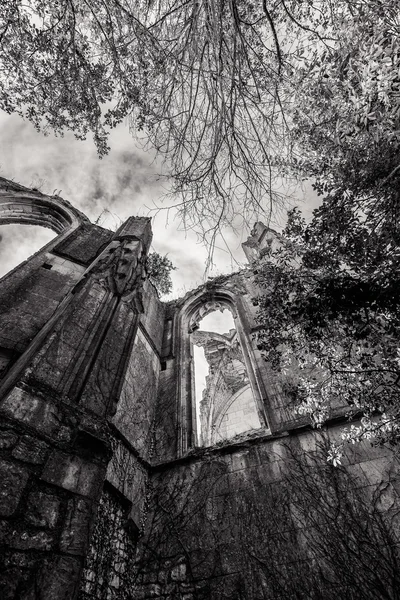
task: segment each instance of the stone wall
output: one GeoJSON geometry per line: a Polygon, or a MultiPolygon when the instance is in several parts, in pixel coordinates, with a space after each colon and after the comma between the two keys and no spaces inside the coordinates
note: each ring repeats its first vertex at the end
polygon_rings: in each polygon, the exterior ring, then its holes
{"type": "Polygon", "coordinates": [[[400,491],[399,462],[391,451],[371,447],[368,443],[349,448],[344,466],[335,468],[326,462],[326,443],[338,433],[332,429],[327,436],[306,431],[276,439],[271,437],[209,450],[186,459],[158,467],[151,476],[152,504],[136,567],[135,600],[155,598],[166,600],[235,600],[337,598],[372,599],[397,598],[400,589],[398,545],[400,533],[398,512],[400,491]]]}
{"type": "Polygon", "coordinates": [[[0,457],[0,502],[1,554],[0,597],[7,599],[17,598],[23,600],[38,598],[69,600],[76,594],[83,559],[86,553],[91,528],[96,512],[96,502],[101,490],[110,453],[106,436],[99,422],[88,416],[78,415],[69,407],[60,404],[56,406],[45,398],[33,395],[28,390],[8,397],[1,405],[0,457]],[[40,589],[41,596],[37,595],[35,589],[40,589]]]}
{"type": "Polygon", "coordinates": [[[110,487],[106,486],[100,499],[95,525],[91,540],[91,546],[87,556],[82,578],[79,600],[128,600],[130,596],[129,591],[131,584],[132,571],[131,566],[135,557],[137,535],[127,517],[129,507],[124,498],[119,495],[110,487]]]}
{"type": "Polygon", "coordinates": [[[58,236],[28,260],[3,277],[0,282],[0,378],[4,376],[42,328],[52,316],[62,301],[80,279],[86,269],[112,237],[112,232],[91,224],[86,217],[61,198],[48,196],[0,178],[0,223],[13,223],[40,224],[57,232],[58,236]]]}
{"type": "MultiPolygon", "coordinates": [[[[118,589],[117,578],[123,579],[120,562],[123,552],[132,553],[147,493],[147,463],[143,457],[150,443],[149,427],[153,420],[155,388],[159,362],[160,332],[153,319],[159,310],[155,289],[145,283],[145,257],[152,239],[149,219],[131,217],[115,234],[91,224],[61,198],[51,198],[10,183],[0,187],[0,222],[39,222],[56,230],[60,235],[30,259],[3,278],[0,295],[4,355],[0,389],[0,597],[12,600],[73,600],[78,594],[82,570],[94,525],[103,521],[104,506],[112,507],[110,536],[125,548],[113,561],[105,578],[109,584],[107,593],[118,589]],[[155,379],[152,390],[148,393],[141,426],[141,437],[133,435],[131,443],[112,421],[121,393],[127,380],[135,384],[134,394],[145,387],[137,382],[141,378],[155,379]],[[106,476],[113,485],[113,500],[107,490],[101,496],[106,476]],[[148,350],[144,363],[141,352],[131,353],[140,344],[148,350]],[[151,309],[142,317],[144,296],[151,309]]],[[[85,593],[96,597],[97,591],[89,584],[91,576],[87,570],[85,593]]]]}
{"type": "MultiPolygon", "coordinates": [[[[0,222],[40,223],[53,228],[60,236],[1,280],[0,292],[0,367],[3,376],[0,383],[0,597],[6,600],[90,600],[150,600],[210,600],[363,599],[398,598],[400,593],[398,548],[400,493],[398,457],[389,450],[365,444],[348,447],[342,467],[334,467],[326,461],[327,446],[340,434],[333,420],[324,433],[312,432],[296,414],[285,388],[285,379],[273,373],[260,355],[254,337],[257,327],[253,300],[258,293],[250,269],[211,281],[177,301],[163,305],[145,275],[145,257],[152,236],[148,219],[131,217],[115,234],[94,225],[66,202],[0,179],[0,222]],[[191,335],[202,315],[225,306],[231,309],[261,427],[211,447],[199,448],[196,440],[191,335]]],[[[249,252],[265,250],[278,239],[257,224],[249,252]]]]}

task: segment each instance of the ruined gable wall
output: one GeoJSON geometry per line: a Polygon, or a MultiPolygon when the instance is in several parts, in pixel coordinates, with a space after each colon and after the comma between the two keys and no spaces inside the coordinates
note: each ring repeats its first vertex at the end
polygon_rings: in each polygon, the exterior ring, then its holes
{"type": "MultiPolygon", "coordinates": [[[[395,598],[400,586],[398,575],[399,559],[397,550],[400,539],[398,512],[400,501],[399,463],[391,451],[371,447],[369,443],[349,448],[343,467],[336,468],[326,463],[326,438],[314,432],[300,432],[278,438],[261,438],[196,453],[186,459],[156,468],[151,478],[153,492],[150,512],[136,565],[134,598],[145,600],[152,598],[196,600],[244,600],[308,598],[395,598]]],[[[334,439],[339,433],[331,429],[329,438],[334,439]]]]}
{"type": "Polygon", "coordinates": [[[182,299],[169,303],[166,307],[163,345],[161,355],[161,361],[163,368],[160,373],[156,419],[154,463],[175,459],[200,443],[188,433],[194,429],[194,376],[193,357],[191,352],[190,329],[202,306],[228,307],[234,311],[243,350],[246,355],[246,363],[258,407],[261,426],[274,433],[307,422],[295,413],[290,399],[284,392],[284,379],[269,368],[258,349],[255,335],[258,325],[255,318],[257,309],[252,300],[261,292],[255,284],[253,275],[250,269],[228,276],[224,276],[211,280],[204,285],[189,293],[182,299]]]}
{"type": "MultiPolygon", "coordinates": [[[[73,600],[79,593],[81,573],[98,507],[106,507],[118,527],[109,529],[109,540],[118,541],[118,547],[134,544],[146,499],[148,463],[145,456],[149,451],[149,429],[155,405],[154,392],[137,397],[136,390],[129,394],[131,415],[141,406],[146,418],[128,441],[119,422],[111,422],[126,381],[148,388],[159,367],[160,337],[158,319],[163,310],[153,287],[144,280],[144,259],[151,237],[148,219],[129,219],[115,234],[92,225],[61,199],[46,198],[9,183],[4,204],[8,222],[20,222],[18,194],[23,194],[24,222],[36,221],[50,209],[59,237],[3,279],[0,286],[5,322],[13,326],[20,345],[16,362],[3,376],[0,398],[0,596],[11,599],[73,600]],[[53,279],[40,277],[43,272],[56,274],[53,279]],[[13,293],[30,289],[25,298],[13,293]],[[145,358],[137,340],[147,347],[145,358]],[[56,298],[51,296],[52,283],[57,293],[56,298]],[[35,295],[43,297],[35,307],[35,295]],[[111,484],[102,489],[106,477],[111,484]],[[9,195],[15,195],[11,209],[9,195]],[[45,260],[52,268],[42,268],[45,260]],[[49,307],[50,299],[57,302],[49,307]]],[[[118,569],[123,568],[129,554],[121,550],[113,564],[118,569]]],[[[116,590],[120,585],[115,569],[106,580],[116,590]]],[[[89,562],[85,582],[92,580],[95,572],[89,562]]]]}
{"type": "Polygon", "coordinates": [[[51,197],[0,178],[0,224],[15,223],[42,225],[52,229],[59,235],[29,259],[6,275],[0,282],[0,377],[2,377],[40,330],[49,320],[60,303],[81,277],[85,270],[95,258],[101,249],[112,238],[112,232],[91,224],[85,216],[59,197],[51,197]]]}
{"type": "Polygon", "coordinates": [[[400,505],[399,461],[392,449],[372,447],[369,442],[347,447],[342,467],[334,467],[326,461],[329,443],[340,438],[340,426],[334,424],[344,416],[340,410],[324,432],[311,431],[305,418],[297,416],[285,390],[284,380],[270,370],[255,347],[251,345],[253,366],[264,386],[263,400],[270,427],[263,432],[250,432],[202,450],[193,444],[179,449],[179,437],[182,427],[189,427],[188,410],[179,403],[190,391],[190,355],[179,345],[191,326],[189,307],[198,301],[205,304],[220,301],[227,289],[249,339],[257,327],[252,299],[258,292],[249,271],[208,283],[166,308],[170,323],[164,341],[165,370],[160,373],[155,453],[150,471],[150,508],[134,571],[133,597],[142,600],[153,598],[195,600],[277,600],[314,597],[335,600],[339,597],[359,599],[395,598],[400,589],[398,548],[400,535],[398,512],[400,505]]]}

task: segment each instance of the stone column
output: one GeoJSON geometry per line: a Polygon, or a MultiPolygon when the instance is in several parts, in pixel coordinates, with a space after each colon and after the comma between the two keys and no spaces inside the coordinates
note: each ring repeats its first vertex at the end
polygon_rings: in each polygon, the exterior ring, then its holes
{"type": "Polygon", "coordinates": [[[1,560],[0,597],[5,600],[74,600],[78,592],[81,572],[108,463],[111,457],[107,418],[115,412],[122,380],[137,328],[139,313],[143,311],[141,291],[145,273],[145,259],[151,240],[150,220],[145,218],[130,218],[116,233],[111,242],[93,263],[27,351],[30,358],[28,362],[21,357],[21,367],[1,390],[0,403],[0,550],[1,560]]]}

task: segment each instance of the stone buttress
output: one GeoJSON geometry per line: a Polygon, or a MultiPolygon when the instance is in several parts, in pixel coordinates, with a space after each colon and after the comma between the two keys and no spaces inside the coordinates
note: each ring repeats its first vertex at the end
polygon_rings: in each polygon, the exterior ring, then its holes
{"type": "MultiPolygon", "coordinates": [[[[63,200],[49,197],[2,180],[0,200],[0,222],[40,223],[55,229],[59,236],[35,255],[3,278],[0,293],[0,350],[2,368],[0,386],[0,474],[1,598],[71,600],[78,594],[83,566],[108,467],[110,480],[118,487],[115,469],[108,466],[113,452],[137,462],[139,454],[122,435],[117,439],[110,423],[116,416],[117,403],[124,385],[132,347],[138,343],[138,330],[153,354],[154,343],[139,320],[143,317],[143,299],[150,303],[146,279],[145,260],[151,240],[150,220],[146,218],[130,218],[114,233],[90,224],[86,218],[63,200]]],[[[136,481],[134,502],[128,501],[132,519],[138,519],[137,488],[144,485],[142,465],[140,482],[136,481]]]]}

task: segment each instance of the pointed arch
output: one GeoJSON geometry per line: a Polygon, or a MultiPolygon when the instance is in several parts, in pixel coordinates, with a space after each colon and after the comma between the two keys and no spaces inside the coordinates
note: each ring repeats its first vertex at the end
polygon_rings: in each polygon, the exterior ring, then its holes
{"type": "Polygon", "coordinates": [[[241,289],[231,289],[222,285],[213,287],[207,286],[198,290],[185,299],[176,321],[176,329],[174,337],[176,346],[174,352],[178,359],[178,412],[177,416],[178,432],[178,455],[182,456],[191,448],[198,445],[195,402],[193,344],[191,335],[199,326],[199,322],[207,315],[214,311],[228,309],[232,314],[249,378],[249,382],[254,398],[259,418],[263,428],[269,430],[266,408],[267,393],[262,378],[258,372],[251,337],[250,328],[246,322],[245,313],[241,304],[241,289]]]}

